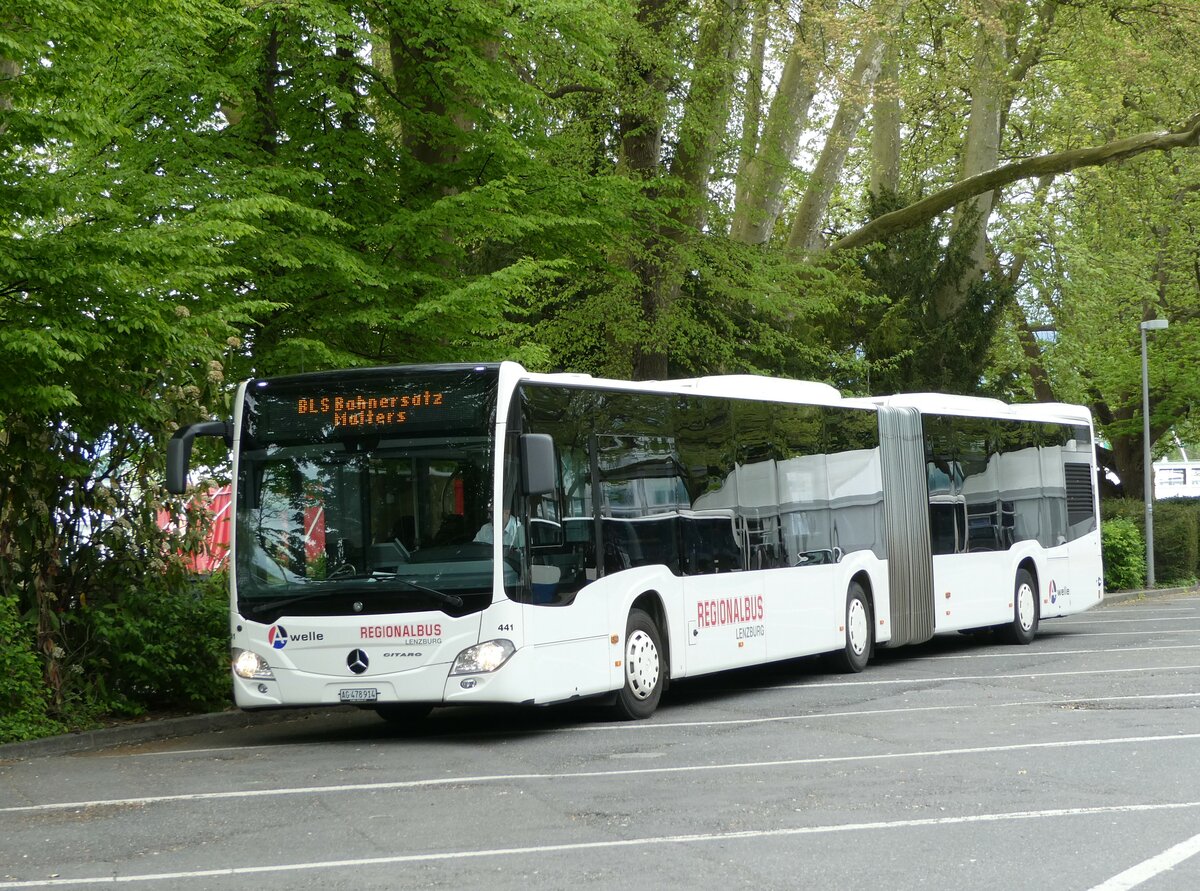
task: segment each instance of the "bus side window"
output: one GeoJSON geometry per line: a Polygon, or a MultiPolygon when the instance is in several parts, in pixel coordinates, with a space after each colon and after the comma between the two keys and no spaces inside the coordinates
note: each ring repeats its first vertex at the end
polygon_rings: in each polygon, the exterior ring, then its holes
{"type": "Polygon", "coordinates": [[[585,390],[551,388],[528,385],[523,390],[526,432],[547,433],[554,437],[560,487],[554,495],[532,496],[528,505],[530,558],[534,602],[558,605],[569,603],[580,589],[598,576],[593,517],[591,467],[588,447],[593,415],[593,394],[585,390]]]}

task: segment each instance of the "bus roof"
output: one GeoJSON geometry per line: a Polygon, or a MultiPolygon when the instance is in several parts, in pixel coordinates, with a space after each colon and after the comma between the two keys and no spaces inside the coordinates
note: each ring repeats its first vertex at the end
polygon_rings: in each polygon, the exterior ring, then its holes
{"type": "Polygon", "coordinates": [[[1006,418],[1035,421],[1052,421],[1091,424],[1092,418],[1089,410],[1083,406],[1065,403],[1025,403],[1009,404],[991,397],[979,397],[934,393],[910,393],[887,396],[871,397],[867,400],[879,406],[908,407],[915,408],[923,414],[947,414],[965,416],[1006,418]]]}
{"type": "MultiPolygon", "coordinates": [[[[748,374],[706,376],[697,378],[643,381],[630,381],[595,377],[579,373],[535,373],[526,371],[514,363],[504,363],[513,365],[521,380],[567,386],[658,393],[696,394],[721,397],[810,404],[837,404],[843,400],[837,389],[825,383],[795,380],[748,374]]],[[[861,407],[870,408],[875,407],[864,403],[861,407]]]]}

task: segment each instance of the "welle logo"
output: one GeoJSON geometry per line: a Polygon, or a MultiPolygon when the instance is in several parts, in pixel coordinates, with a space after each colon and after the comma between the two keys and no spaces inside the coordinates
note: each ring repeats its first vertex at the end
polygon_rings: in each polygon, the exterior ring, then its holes
{"type": "Polygon", "coordinates": [[[324,633],[311,631],[298,634],[290,637],[282,625],[272,625],[268,631],[267,637],[269,645],[275,649],[282,649],[287,646],[289,640],[300,642],[319,642],[324,640],[324,633]]]}

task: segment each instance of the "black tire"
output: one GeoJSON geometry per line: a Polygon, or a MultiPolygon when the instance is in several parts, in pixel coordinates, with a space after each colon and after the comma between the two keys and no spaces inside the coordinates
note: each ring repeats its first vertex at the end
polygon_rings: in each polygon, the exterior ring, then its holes
{"type": "Polygon", "coordinates": [[[433,710],[433,705],[428,703],[389,703],[375,706],[374,710],[381,718],[390,723],[398,726],[419,724],[433,710]]]}
{"type": "Polygon", "coordinates": [[[873,614],[870,601],[863,586],[855,580],[849,586],[844,617],[845,641],[843,649],[832,654],[832,661],[836,670],[849,673],[858,673],[866,668],[873,652],[873,614]]]}
{"type": "Polygon", "coordinates": [[[657,709],[666,679],[667,667],[665,663],[660,631],[651,617],[641,609],[633,609],[629,614],[625,639],[623,664],[625,681],[613,704],[613,711],[618,720],[637,720],[649,717],[657,709]]]}
{"type": "Polygon", "coordinates": [[[1006,642],[1014,644],[1025,645],[1032,643],[1036,636],[1040,620],[1040,608],[1038,590],[1032,575],[1026,569],[1022,568],[1017,571],[1014,588],[1013,618],[1011,622],[998,628],[1000,637],[1006,642]]]}

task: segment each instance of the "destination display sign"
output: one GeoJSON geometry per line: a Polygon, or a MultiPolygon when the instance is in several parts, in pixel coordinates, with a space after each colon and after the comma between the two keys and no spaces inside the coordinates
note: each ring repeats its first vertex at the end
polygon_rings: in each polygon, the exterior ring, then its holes
{"type": "Polygon", "coordinates": [[[490,369],[447,372],[401,369],[369,373],[347,372],[251,382],[247,389],[243,422],[244,433],[257,442],[315,442],[352,436],[396,436],[462,433],[485,434],[494,419],[496,376],[490,369]]]}
{"type": "Polygon", "coordinates": [[[297,396],[295,404],[296,414],[315,416],[331,423],[333,427],[384,427],[400,425],[407,422],[411,414],[422,408],[438,408],[446,405],[446,394],[442,391],[432,392],[427,389],[422,392],[384,395],[365,395],[361,393],[350,395],[297,396]]]}

